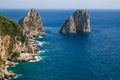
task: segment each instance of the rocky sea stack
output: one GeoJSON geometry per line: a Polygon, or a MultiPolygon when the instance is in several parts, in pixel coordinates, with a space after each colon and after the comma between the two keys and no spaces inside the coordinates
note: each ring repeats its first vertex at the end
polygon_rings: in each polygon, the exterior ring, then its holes
{"type": "Polygon", "coordinates": [[[37,48],[38,43],[32,38],[35,37],[39,37],[39,35],[41,35],[45,34],[42,23],[41,18],[37,12],[33,9],[32,9],[27,13],[26,17],[25,17],[19,21],[19,24],[7,18],[0,14],[0,80],[8,79],[10,77],[14,77],[17,75],[12,72],[7,71],[7,70],[6,66],[10,66],[14,65],[10,63],[14,62],[18,62],[25,61],[35,60],[35,61],[37,60],[36,56],[39,51],[38,46],[37,48]]]}
{"type": "Polygon", "coordinates": [[[91,32],[90,25],[90,13],[88,11],[84,10],[78,10],[74,12],[73,15],[68,18],[64,23],[60,31],[60,33],[66,34],[70,33],[74,33],[85,32],[91,32]]]}
{"type": "Polygon", "coordinates": [[[44,31],[42,22],[41,17],[38,12],[35,11],[37,10],[32,9],[28,11],[25,17],[21,19],[18,23],[22,26],[22,31],[30,37],[32,38],[33,37],[38,37],[40,35],[44,35],[45,33],[45,31],[44,31]]]}

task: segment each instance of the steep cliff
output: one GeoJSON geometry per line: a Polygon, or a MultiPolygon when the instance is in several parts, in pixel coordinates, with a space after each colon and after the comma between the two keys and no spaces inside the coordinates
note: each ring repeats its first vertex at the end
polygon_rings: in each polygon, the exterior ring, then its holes
{"type": "Polygon", "coordinates": [[[6,78],[10,77],[14,77],[15,75],[14,73],[10,72],[7,71],[6,66],[7,65],[9,64],[12,65],[8,62],[12,61],[16,62],[23,61],[36,60],[36,54],[39,50],[37,48],[37,44],[38,44],[34,39],[33,41],[33,37],[39,37],[39,35],[41,35],[45,34],[43,27],[41,18],[37,12],[33,9],[29,10],[31,11],[28,11],[27,15],[19,21],[19,24],[18,24],[11,20],[5,17],[0,14],[0,80],[4,80],[6,78]]]}
{"type": "Polygon", "coordinates": [[[36,51],[38,51],[36,46],[33,46],[33,44],[36,44],[34,40],[30,40],[23,32],[21,29],[20,25],[19,25],[11,20],[1,15],[0,16],[0,80],[4,80],[4,78],[13,77],[15,76],[15,74],[11,72],[8,72],[6,68],[7,67],[5,67],[9,60],[10,61],[27,61],[33,59],[34,59],[34,58],[36,51]],[[23,56],[25,55],[27,54],[27,56],[23,56]]]}
{"type": "Polygon", "coordinates": [[[90,25],[90,15],[88,11],[84,10],[78,10],[74,12],[73,15],[68,18],[64,23],[60,31],[60,33],[67,34],[68,33],[72,33],[85,32],[91,32],[90,25]]]}
{"type": "Polygon", "coordinates": [[[26,34],[29,36],[27,37],[39,37],[37,36],[41,35],[45,34],[45,31],[44,31],[42,22],[41,17],[38,12],[37,12],[33,9],[32,9],[28,11],[25,17],[20,20],[19,23],[22,27],[22,31],[26,34]]]}

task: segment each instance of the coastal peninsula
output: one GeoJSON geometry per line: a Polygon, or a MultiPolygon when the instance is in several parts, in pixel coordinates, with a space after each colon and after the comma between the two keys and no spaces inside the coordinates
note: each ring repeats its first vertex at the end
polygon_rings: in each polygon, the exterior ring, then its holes
{"type": "Polygon", "coordinates": [[[25,61],[36,60],[36,58],[35,57],[38,52],[39,51],[37,47],[38,43],[34,40],[33,41],[33,37],[39,37],[39,35],[41,35],[45,34],[45,32],[43,28],[42,21],[40,15],[33,9],[32,9],[28,11],[26,17],[21,19],[19,22],[19,24],[7,18],[0,14],[0,80],[4,80],[5,78],[14,77],[16,76],[16,74],[12,72],[7,71],[6,65],[7,66],[13,65],[10,63],[12,62],[16,62],[25,61]]]}

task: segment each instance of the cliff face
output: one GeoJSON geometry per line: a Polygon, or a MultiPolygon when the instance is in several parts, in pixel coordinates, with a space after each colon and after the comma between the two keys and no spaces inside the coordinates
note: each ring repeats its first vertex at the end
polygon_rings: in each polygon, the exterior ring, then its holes
{"type": "Polygon", "coordinates": [[[22,31],[30,37],[39,37],[37,36],[41,35],[45,34],[45,30],[44,32],[42,21],[40,15],[33,9],[32,9],[28,11],[25,17],[20,20],[19,23],[22,27],[22,31]]]}
{"type": "Polygon", "coordinates": [[[0,14],[0,80],[4,80],[6,78],[10,77],[14,77],[15,75],[14,73],[10,72],[7,71],[6,66],[7,65],[11,64],[10,63],[9,61],[15,61],[13,62],[19,61],[23,61],[36,60],[35,55],[36,57],[36,53],[40,50],[37,49],[37,42],[31,38],[35,37],[39,37],[39,35],[41,35],[45,34],[43,27],[41,18],[37,12],[35,10],[31,9],[24,18],[19,21],[19,24],[16,23],[9,19],[5,17],[0,14]]]}
{"type": "Polygon", "coordinates": [[[85,32],[91,32],[90,27],[90,15],[88,11],[84,10],[78,10],[74,12],[73,15],[68,18],[64,23],[60,31],[60,33],[67,34],[68,33],[72,33],[85,32]]]}
{"type": "Polygon", "coordinates": [[[34,55],[32,55],[36,53],[34,52],[38,51],[37,48],[38,47],[33,46],[33,44],[36,44],[34,40],[31,40],[24,34],[23,33],[21,30],[21,27],[16,23],[12,21],[7,18],[2,16],[1,14],[0,16],[0,80],[4,80],[4,78],[12,77],[16,75],[15,74],[11,72],[8,72],[5,66],[7,65],[9,59],[9,61],[27,61],[33,59],[34,59],[34,55]],[[27,54],[27,57],[23,55],[27,54]]]}

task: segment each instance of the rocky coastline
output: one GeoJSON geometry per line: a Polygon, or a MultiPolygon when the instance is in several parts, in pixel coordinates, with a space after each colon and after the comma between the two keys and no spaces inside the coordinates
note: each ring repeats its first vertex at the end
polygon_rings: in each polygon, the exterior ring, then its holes
{"type": "MultiPolygon", "coordinates": [[[[7,66],[11,67],[14,66],[13,62],[19,62],[34,61],[38,61],[39,57],[37,57],[37,52],[38,54],[40,50],[37,48],[38,44],[38,42],[33,39],[41,35],[45,35],[45,31],[44,30],[42,21],[41,17],[37,11],[33,9],[32,9],[27,12],[27,14],[17,23],[5,17],[0,14],[0,48],[0,80],[4,80],[9,78],[10,77],[12,78],[16,76],[16,74],[7,70],[7,66]]],[[[60,31],[60,33],[65,34],[73,33],[86,32],[91,32],[90,25],[90,15],[88,11],[84,10],[78,10],[74,12],[73,15],[68,18],[64,23],[60,31]]]]}
{"type": "Polygon", "coordinates": [[[33,39],[34,37],[39,37],[39,35],[45,35],[45,32],[43,28],[43,24],[42,24],[42,21],[40,16],[39,13],[36,10],[32,9],[27,12],[26,16],[24,18],[20,19],[20,21],[18,23],[16,23],[8,19],[8,18],[4,17],[2,15],[0,15],[0,20],[3,21],[3,24],[0,24],[0,50],[1,52],[0,52],[0,58],[1,59],[0,62],[1,64],[0,64],[0,80],[5,80],[5,79],[8,79],[10,76],[12,78],[14,77],[17,75],[14,73],[13,72],[10,72],[7,70],[7,66],[11,67],[11,66],[14,66],[13,62],[24,62],[25,61],[26,62],[26,61],[31,61],[32,60],[33,61],[34,60],[34,61],[37,61],[39,59],[39,57],[37,57],[37,53],[39,53],[40,50],[37,48],[38,44],[37,41],[36,41],[33,39]],[[12,25],[12,27],[10,28],[11,30],[8,31],[8,32],[11,32],[9,34],[7,34],[7,29],[4,29],[3,26],[6,20],[6,22],[10,22],[8,24],[6,27],[8,27],[9,28],[8,26],[10,25],[12,25]],[[15,30],[14,32],[12,32],[12,30],[15,30]],[[16,31],[16,28],[18,31],[16,31]],[[13,26],[15,26],[14,28],[13,26]],[[16,33],[14,33],[15,31],[16,33]],[[14,36],[13,33],[14,33],[14,36]]]}

